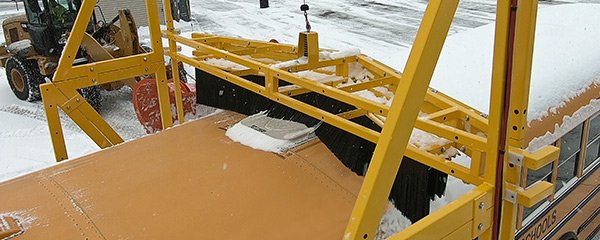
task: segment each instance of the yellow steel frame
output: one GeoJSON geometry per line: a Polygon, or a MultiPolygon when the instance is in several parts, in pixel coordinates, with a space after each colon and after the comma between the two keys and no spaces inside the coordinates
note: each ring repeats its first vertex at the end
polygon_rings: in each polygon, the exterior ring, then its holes
{"type": "MultiPolygon", "coordinates": [[[[525,126],[537,1],[519,1],[516,8],[511,8],[510,1],[498,1],[492,92],[489,120],[472,108],[428,87],[429,83],[458,4],[458,0],[430,0],[403,74],[363,55],[349,56],[331,60],[319,60],[318,51],[329,51],[318,47],[318,36],[316,32],[301,32],[297,46],[197,33],[188,38],[178,35],[175,30],[169,1],[164,1],[167,27],[164,33],[169,42],[169,54],[175,67],[180,62],[187,64],[377,144],[376,148],[344,237],[346,239],[370,239],[374,237],[399,165],[403,155],[477,186],[474,190],[411,226],[392,238],[397,239],[460,239],[472,238],[492,239],[493,219],[493,207],[503,203],[500,238],[507,239],[514,237],[516,205],[532,206],[550,194],[553,185],[547,182],[539,182],[527,189],[519,188],[518,178],[520,169],[539,169],[558,158],[558,148],[550,146],[533,153],[523,151],[523,131],[525,126]],[[346,113],[334,114],[299,101],[291,97],[308,92],[314,92],[350,104],[358,109],[346,113]],[[442,146],[426,151],[407,145],[413,126],[452,141],[448,146],[442,146]],[[364,90],[372,91],[376,87],[384,87],[396,93],[391,107],[356,96],[354,92],[364,90]],[[360,64],[375,76],[373,80],[343,87],[337,87],[339,83],[349,82],[349,64],[360,64]],[[464,167],[438,155],[449,146],[460,149],[472,158],[471,166],[464,167]],[[517,66],[507,74],[510,18],[512,9],[517,13],[515,45],[512,65],[517,66]],[[319,82],[300,77],[294,73],[306,70],[336,75],[342,80],[319,82]],[[507,166],[502,186],[495,185],[496,160],[500,151],[507,152],[503,162],[507,166]],[[383,127],[381,132],[374,131],[348,120],[359,116],[368,116],[383,127]],[[508,116],[509,126],[517,126],[508,135],[508,146],[499,150],[502,122],[508,116]],[[215,58],[229,61],[247,68],[243,70],[212,66],[204,60],[215,58]],[[280,62],[293,60],[306,56],[307,63],[274,69],[266,59],[280,62]],[[509,197],[500,203],[494,203],[494,189],[502,187],[509,197]],[[509,107],[514,114],[504,116],[505,90],[509,87],[511,94],[509,107]],[[265,85],[259,85],[241,77],[248,75],[260,75],[265,77],[265,85]],[[192,57],[177,52],[178,43],[195,49],[192,57]],[[505,79],[510,74],[516,84],[505,86],[505,79]],[[281,80],[293,84],[288,86],[280,86],[281,80]],[[419,112],[425,113],[426,117],[417,118],[419,112]]],[[[157,74],[164,128],[172,126],[158,21],[155,1],[147,0],[150,29],[154,52],[85,65],[72,67],[73,57],[93,8],[93,1],[85,0],[53,83],[42,85],[43,96],[57,157],[63,160],[66,156],[57,109],[63,109],[100,147],[108,147],[123,141],[80,96],[75,89],[120,79],[150,73],[157,74]]],[[[180,86],[175,80],[177,113],[183,122],[180,86]]],[[[179,71],[172,71],[176,80],[179,71]]]]}
{"type": "MultiPolygon", "coordinates": [[[[124,141],[79,93],[78,89],[89,87],[144,75],[154,74],[158,82],[159,101],[162,114],[163,129],[172,126],[172,122],[166,77],[166,70],[164,66],[163,49],[159,24],[157,1],[147,1],[146,5],[150,29],[151,45],[153,52],[81,65],[72,66],[77,54],[88,24],[94,10],[96,1],[84,0],[81,7],[69,38],[59,62],[58,67],[51,83],[42,84],[40,88],[50,131],[56,159],[60,161],[68,158],[59,115],[59,109],[69,116],[95,143],[102,148],[111,147],[124,141]]],[[[175,75],[178,71],[173,71],[175,75]]]]}

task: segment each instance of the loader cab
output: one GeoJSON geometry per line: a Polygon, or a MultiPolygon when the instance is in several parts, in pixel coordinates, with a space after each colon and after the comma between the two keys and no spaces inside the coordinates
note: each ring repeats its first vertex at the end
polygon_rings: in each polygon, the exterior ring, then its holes
{"type": "Polygon", "coordinates": [[[28,31],[31,37],[32,44],[39,53],[43,55],[59,55],[64,47],[63,34],[71,30],[75,21],[81,1],[63,0],[24,0],[24,4],[28,21],[28,31]]]}

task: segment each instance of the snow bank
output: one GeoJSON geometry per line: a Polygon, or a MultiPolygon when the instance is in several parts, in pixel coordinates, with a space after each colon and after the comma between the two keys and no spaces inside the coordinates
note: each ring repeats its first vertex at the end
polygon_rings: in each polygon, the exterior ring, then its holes
{"type": "MultiPolygon", "coordinates": [[[[600,84],[600,49],[597,42],[600,36],[600,4],[567,4],[547,7],[539,9],[536,34],[528,115],[528,121],[539,120],[584,91],[592,84],[600,84]]],[[[483,112],[489,112],[489,101],[492,64],[494,23],[486,25],[448,37],[430,86],[463,102],[483,112]]]]}
{"type": "MultiPolygon", "coordinates": [[[[0,124],[0,144],[2,151],[0,158],[0,162],[2,169],[0,172],[0,182],[37,170],[44,168],[55,163],[55,159],[48,128],[45,122],[40,121],[23,116],[13,114],[0,111],[0,119],[2,119],[2,124],[0,124]]],[[[88,137],[81,133],[74,132],[67,129],[63,129],[66,142],[67,142],[67,150],[70,157],[75,158],[98,150],[99,148],[88,137]]]]}

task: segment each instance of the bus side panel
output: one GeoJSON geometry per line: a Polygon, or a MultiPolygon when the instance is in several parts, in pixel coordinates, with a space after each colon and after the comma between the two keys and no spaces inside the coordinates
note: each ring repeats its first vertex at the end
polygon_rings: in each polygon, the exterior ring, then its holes
{"type": "Polygon", "coordinates": [[[533,221],[524,226],[521,231],[517,235],[517,239],[522,240],[557,239],[570,232],[575,233],[579,239],[585,239],[593,232],[600,222],[600,217],[598,214],[600,207],[600,168],[596,167],[588,177],[579,182],[561,197],[557,199],[540,215],[533,221]]]}

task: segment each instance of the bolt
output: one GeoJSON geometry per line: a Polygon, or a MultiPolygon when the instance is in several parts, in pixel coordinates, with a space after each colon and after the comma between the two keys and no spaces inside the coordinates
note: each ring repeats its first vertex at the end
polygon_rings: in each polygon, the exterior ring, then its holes
{"type": "Polygon", "coordinates": [[[482,230],[484,226],[483,223],[480,223],[477,228],[478,228],[479,232],[480,231],[482,230]]]}
{"type": "Polygon", "coordinates": [[[70,108],[70,106],[66,106],[66,109],[69,110],[70,108]]]}
{"type": "Polygon", "coordinates": [[[90,67],[90,71],[93,72],[94,70],[94,68],[92,67],[90,67]]]}
{"type": "Polygon", "coordinates": [[[78,97],[76,100],[77,104],[78,103],[81,101],[78,97]]]}
{"type": "Polygon", "coordinates": [[[147,57],[144,57],[143,60],[145,63],[147,61],[147,57]]]}
{"type": "Polygon", "coordinates": [[[148,72],[150,70],[147,68],[145,68],[145,72],[148,72]]]}
{"type": "Polygon", "coordinates": [[[479,209],[484,209],[485,206],[484,202],[480,202],[479,207],[479,209]]]}
{"type": "Polygon", "coordinates": [[[468,115],[467,114],[466,119],[467,122],[470,121],[470,116],[468,115]]]}

